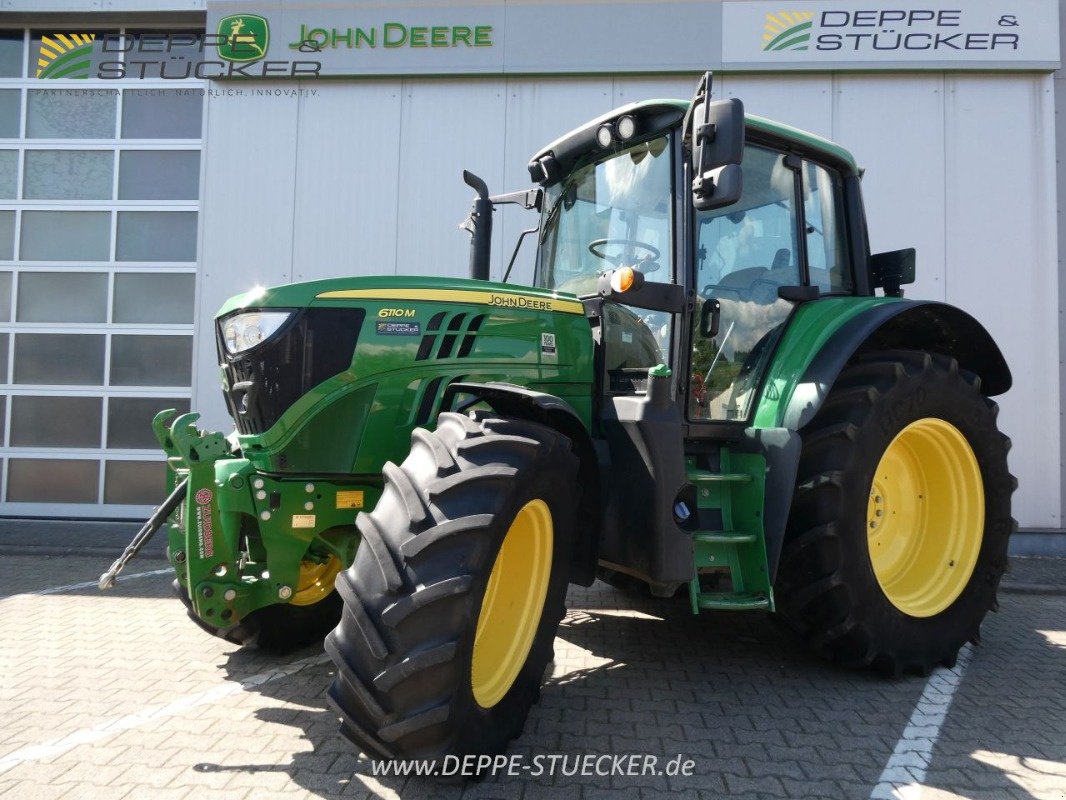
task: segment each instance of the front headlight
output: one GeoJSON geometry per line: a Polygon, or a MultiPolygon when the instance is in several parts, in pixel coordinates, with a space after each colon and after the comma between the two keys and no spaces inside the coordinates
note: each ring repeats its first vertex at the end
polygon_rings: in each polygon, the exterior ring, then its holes
{"type": "Polygon", "coordinates": [[[276,333],[291,316],[293,312],[256,311],[236,314],[226,319],[222,325],[223,340],[227,351],[231,354],[236,354],[252,348],[276,333]]]}

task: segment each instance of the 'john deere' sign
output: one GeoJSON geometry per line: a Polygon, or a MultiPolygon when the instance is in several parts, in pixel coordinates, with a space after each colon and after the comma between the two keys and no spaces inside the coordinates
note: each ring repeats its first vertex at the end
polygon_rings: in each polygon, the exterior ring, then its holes
{"type": "Polygon", "coordinates": [[[338,28],[334,27],[315,27],[302,22],[297,40],[289,44],[290,49],[306,51],[311,49],[342,48],[441,48],[464,47],[493,47],[493,27],[489,25],[407,25],[397,22],[387,22],[379,26],[338,28]]]}

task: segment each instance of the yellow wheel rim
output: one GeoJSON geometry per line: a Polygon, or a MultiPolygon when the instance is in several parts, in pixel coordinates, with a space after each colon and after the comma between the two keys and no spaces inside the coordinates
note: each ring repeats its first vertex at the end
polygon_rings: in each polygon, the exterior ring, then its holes
{"type": "Polygon", "coordinates": [[[296,589],[289,602],[294,605],[311,605],[318,602],[333,591],[336,577],[343,568],[340,560],[334,555],[330,555],[328,559],[321,563],[305,560],[301,564],[296,589]]]}
{"type": "Polygon", "coordinates": [[[551,574],[554,524],[546,502],[538,499],[526,503],[519,511],[505,536],[488,581],[477,624],[472,657],[471,681],[474,698],[482,708],[491,708],[505,696],[525,664],[539,624],[551,574]]]}
{"type": "Polygon", "coordinates": [[[923,418],[908,425],[893,439],[880,460],[872,482],[868,506],[867,529],[870,559],[877,581],[888,600],[899,610],[913,617],[929,617],[942,612],[958,598],[970,580],[980,552],[984,527],[984,496],[982,476],[974,453],[963,434],[955,426],[939,418],[923,418]]]}

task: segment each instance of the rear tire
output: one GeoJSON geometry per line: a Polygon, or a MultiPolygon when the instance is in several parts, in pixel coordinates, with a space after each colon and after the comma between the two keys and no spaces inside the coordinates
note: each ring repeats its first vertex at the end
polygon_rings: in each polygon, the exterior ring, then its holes
{"type": "Polygon", "coordinates": [[[911,351],[891,351],[864,356],[844,369],[815,419],[803,430],[803,452],[775,589],[778,616],[818,652],[845,666],[870,666],[890,676],[906,671],[926,674],[937,665],[953,665],[961,645],[979,639],[980,625],[987,611],[996,607],[996,590],[1007,564],[1008,539],[1014,528],[1010,497],[1017,483],[1006,466],[1010,440],[996,429],[997,405],[981,394],[979,377],[960,371],[954,358],[911,351]],[[896,469],[913,482],[883,483],[892,463],[882,459],[889,451],[911,468],[896,469]],[[947,446],[923,450],[923,440],[948,442],[947,446]]]}
{"type": "Polygon", "coordinates": [[[326,649],[338,668],[328,696],[342,717],[341,732],[362,750],[384,758],[431,758],[502,753],[510,740],[520,734],[553,653],[554,634],[563,615],[578,496],[577,463],[569,439],[554,430],[532,422],[489,415],[443,413],[435,431],[413,430],[411,452],[400,467],[386,463],[384,492],[375,510],[357,519],[362,538],[354,564],[336,580],[345,605],[342,620],[326,640],[326,649]],[[512,627],[487,622],[507,586],[516,591],[517,604],[528,611],[513,628],[518,634],[477,637],[480,627],[510,634],[512,627]],[[521,521],[534,512],[547,528],[531,528],[547,548],[510,563],[500,552],[512,553],[521,521]],[[527,564],[505,580],[497,577],[504,564],[527,564]],[[494,661],[492,643],[502,646],[504,655],[494,661]],[[504,675],[494,683],[485,677],[495,673],[504,675]]]}

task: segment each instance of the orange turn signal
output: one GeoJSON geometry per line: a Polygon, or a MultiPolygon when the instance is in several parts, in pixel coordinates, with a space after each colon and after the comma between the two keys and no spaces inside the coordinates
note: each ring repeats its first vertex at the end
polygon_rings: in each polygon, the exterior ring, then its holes
{"type": "Polygon", "coordinates": [[[632,267],[625,267],[614,271],[611,277],[611,282],[612,288],[615,292],[622,293],[626,292],[633,286],[635,279],[634,275],[635,271],[632,267]]]}

